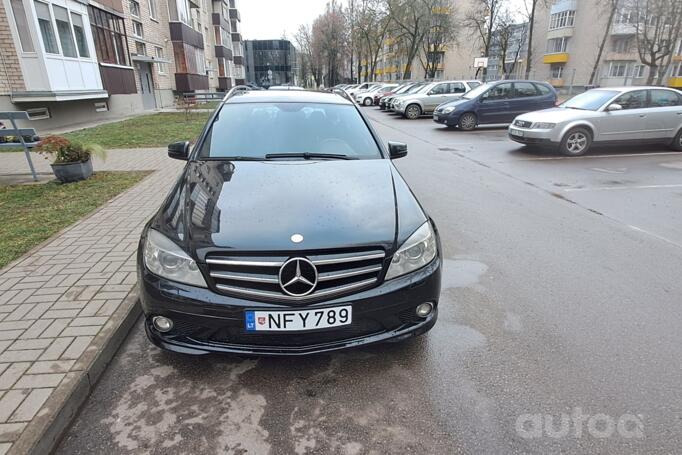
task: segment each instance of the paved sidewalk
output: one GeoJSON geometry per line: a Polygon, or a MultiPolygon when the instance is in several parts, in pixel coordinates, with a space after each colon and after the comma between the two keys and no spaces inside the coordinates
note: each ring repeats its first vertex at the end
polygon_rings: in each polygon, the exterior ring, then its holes
{"type": "MultiPolygon", "coordinates": [[[[136,253],[140,230],[158,207],[182,167],[182,163],[169,159],[164,149],[111,150],[105,163],[95,161],[95,170],[157,170],[139,184],[111,201],[91,216],[78,222],[0,271],[0,454],[33,452],[44,453],[51,448],[51,440],[59,435],[59,425],[66,425],[80,403],[72,399],[74,394],[83,400],[108,360],[101,352],[126,318],[132,323],[139,312],[135,312],[136,253]]],[[[0,158],[0,174],[26,167],[22,153],[1,153],[0,158]]],[[[35,160],[41,170],[50,170],[45,160],[39,158],[35,160]]]]}

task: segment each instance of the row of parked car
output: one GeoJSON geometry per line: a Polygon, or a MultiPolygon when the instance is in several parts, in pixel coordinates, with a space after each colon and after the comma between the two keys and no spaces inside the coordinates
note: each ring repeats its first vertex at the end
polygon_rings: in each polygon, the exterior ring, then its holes
{"type": "Polygon", "coordinates": [[[473,80],[450,80],[432,82],[368,83],[335,87],[363,106],[378,106],[380,110],[400,115],[411,120],[430,114],[435,122],[465,131],[473,130],[480,125],[508,124],[509,139],[533,147],[557,149],[565,155],[578,156],[587,153],[593,144],[636,143],[662,143],[682,152],[682,91],[663,87],[632,87],[591,89],[559,105],[556,90],[547,82],[522,80],[504,80],[484,84],[473,80]]]}

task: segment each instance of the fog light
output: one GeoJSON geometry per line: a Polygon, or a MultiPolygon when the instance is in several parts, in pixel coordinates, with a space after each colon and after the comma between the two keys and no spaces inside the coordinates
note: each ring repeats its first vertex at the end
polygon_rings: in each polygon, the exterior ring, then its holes
{"type": "Polygon", "coordinates": [[[432,311],[434,307],[432,303],[428,302],[427,303],[423,303],[418,306],[417,305],[416,312],[417,316],[424,318],[428,316],[432,311]]]}
{"type": "Polygon", "coordinates": [[[173,324],[172,320],[162,316],[155,316],[152,320],[154,327],[160,332],[168,332],[173,329],[173,324]]]}

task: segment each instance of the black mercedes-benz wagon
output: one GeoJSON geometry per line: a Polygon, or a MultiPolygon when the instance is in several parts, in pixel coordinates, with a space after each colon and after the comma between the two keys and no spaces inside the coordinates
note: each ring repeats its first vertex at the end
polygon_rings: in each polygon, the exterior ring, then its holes
{"type": "Polygon", "coordinates": [[[218,352],[277,355],[295,355],[323,352],[389,340],[398,340],[427,332],[436,322],[440,289],[441,252],[437,229],[390,160],[407,155],[406,144],[390,143],[385,147],[367,119],[351,101],[332,93],[292,91],[244,91],[228,94],[208,122],[193,148],[188,141],[169,145],[168,156],[188,162],[169,195],[142,233],[138,257],[138,279],[147,335],[160,348],[191,354],[218,352]]]}

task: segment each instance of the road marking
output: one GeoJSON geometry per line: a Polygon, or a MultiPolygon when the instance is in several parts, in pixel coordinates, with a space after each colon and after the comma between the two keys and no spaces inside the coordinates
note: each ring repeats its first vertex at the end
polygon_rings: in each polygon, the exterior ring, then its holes
{"type": "Polygon", "coordinates": [[[520,158],[515,161],[533,161],[556,160],[565,160],[588,159],[610,158],[629,157],[644,157],[655,156],[676,155],[680,155],[680,152],[652,152],[650,153],[634,153],[624,154],[596,155],[592,155],[573,157],[564,156],[556,157],[547,157],[525,158],[520,158]]]}
{"type": "Polygon", "coordinates": [[[566,192],[593,191],[601,191],[622,190],[645,189],[655,189],[678,188],[682,188],[682,184],[669,184],[665,185],[646,185],[628,186],[606,187],[579,188],[567,188],[563,190],[566,192]]]}
{"type": "Polygon", "coordinates": [[[635,231],[645,234],[649,235],[658,239],[665,242],[678,247],[682,247],[682,244],[656,234],[646,230],[633,225],[628,225],[628,227],[635,231]]]}
{"type": "Polygon", "coordinates": [[[602,191],[623,190],[646,189],[661,189],[678,188],[682,188],[682,184],[665,184],[661,185],[643,185],[627,186],[603,187],[581,188],[567,188],[563,191],[569,192],[592,191],[602,191]]]}

